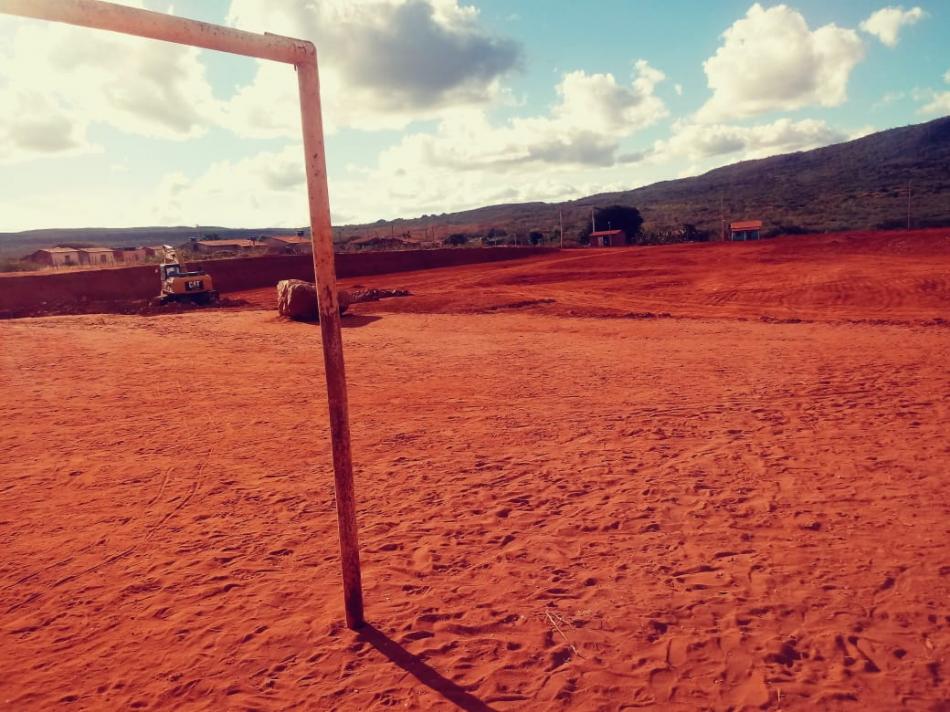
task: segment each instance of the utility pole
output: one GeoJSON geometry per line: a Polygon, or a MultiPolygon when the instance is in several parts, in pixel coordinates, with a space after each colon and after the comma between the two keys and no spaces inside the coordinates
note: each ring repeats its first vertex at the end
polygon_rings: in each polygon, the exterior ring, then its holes
{"type": "Polygon", "coordinates": [[[722,194],[720,197],[720,212],[721,226],[720,241],[725,241],[725,230],[724,207],[724,200],[722,194]]]}
{"type": "Polygon", "coordinates": [[[594,209],[592,206],[591,210],[591,214],[592,232],[596,232],[596,226],[594,209]]]}
{"type": "Polygon", "coordinates": [[[559,208],[559,213],[560,235],[560,249],[563,249],[563,210],[559,208]]]}
{"type": "Polygon", "coordinates": [[[907,230],[909,231],[911,228],[911,182],[912,181],[908,180],[907,193],[907,230]]]}

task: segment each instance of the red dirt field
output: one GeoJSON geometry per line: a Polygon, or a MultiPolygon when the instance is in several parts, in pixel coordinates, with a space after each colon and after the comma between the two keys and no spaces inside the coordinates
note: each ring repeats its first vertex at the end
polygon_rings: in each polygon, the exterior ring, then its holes
{"type": "MultiPolygon", "coordinates": [[[[415,296],[410,299],[387,301],[383,309],[390,312],[431,313],[487,312],[531,307],[533,311],[558,315],[611,316],[654,314],[694,317],[764,318],[833,321],[861,320],[914,321],[947,318],[950,301],[950,228],[904,232],[842,233],[741,243],[687,244],[651,247],[570,250],[537,259],[342,280],[344,286],[364,282],[380,288],[409,287],[415,296]]],[[[276,293],[272,288],[231,293],[261,307],[276,308],[276,293]]]]}
{"type": "Polygon", "coordinates": [[[358,305],[344,321],[368,627],[361,634],[344,629],[319,330],[250,307],[158,316],[88,315],[0,321],[0,707],[7,709],[314,709],[619,710],[624,709],[945,710],[950,699],[950,503],[948,274],[950,242],[946,232],[786,239],[771,242],[569,253],[532,260],[361,279],[375,287],[409,287],[417,296],[358,305]],[[631,312],[668,313],[676,318],[611,318],[631,312]]]}

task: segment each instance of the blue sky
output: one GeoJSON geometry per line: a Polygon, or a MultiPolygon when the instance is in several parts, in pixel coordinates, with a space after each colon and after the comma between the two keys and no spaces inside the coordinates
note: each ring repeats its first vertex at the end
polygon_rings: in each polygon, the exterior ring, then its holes
{"type": "MultiPolygon", "coordinates": [[[[521,2],[445,0],[179,0],[170,6],[147,0],[144,7],[212,22],[312,39],[320,52],[331,198],[335,223],[445,212],[498,202],[569,199],[699,173],[730,162],[824,145],[950,113],[950,6],[943,2],[900,6],[871,1],[766,3],[679,1],[521,2]]],[[[241,226],[295,226],[307,223],[294,72],[285,66],[35,21],[0,19],[0,231],[36,228],[181,224],[241,226]]]]}

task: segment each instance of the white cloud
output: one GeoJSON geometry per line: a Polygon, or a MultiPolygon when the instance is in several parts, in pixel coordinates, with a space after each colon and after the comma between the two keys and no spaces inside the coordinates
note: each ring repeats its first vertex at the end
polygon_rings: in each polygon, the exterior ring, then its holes
{"type": "MultiPolygon", "coordinates": [[[[937,91],[932,89],[918,90],[913,91],[913,97],[919,101],[926,101],[927,103],[918,109],[918,113],[924,115],[945,115],[950,114],[950,91],[937,91]]],[[[950,84],[950,69],[943,76],[944,82],[950,84]]]]}
{"type": "Polygon", "coordinates": [[[885,46],[894,47],[898,42],[901,28],[915,24],[925,17],[926,13],[919,6],[905,11],[903,6],[883,8],[873,13],[865,20],[860,23],[860,27],[864,32],[876,36],[885,46]]]}
{"type": "Polygon", "coordinates": [[[942,92],[934,92],[927,104],[921,107],[918,113],[925,115],[946,115],[950,114],[950,91],[944,91],[942,92]]]}
{"type": "Polygon", "coordinates": [[[335,220],[353,222],[385,217],[466,209],[495,203],[570,199],[597,192],[630,187],[629,167],[623,163],[639,160],[641,154],[621,152],[622,141],[667,115],[667,109],[654,90],[665,76],[642,59],[636,63],[629,83],[620,83],[611,75],[574,71],[563,75],[556,87],[558,99],[547,113],[494,123],[482,109],[462,109],[448,113],[433,132],[411,133],[380,154],[375,166],[368,170],[357,168],[329,182],[335,220]],[[373,186],[373,200],[367,201],[367,186],[373,186]]]}
{"type": "Polygon", "coordinates": [[[828,126],[824,121],[809,119],[794,121],[784,118],[767,124],[748,126],[740,126],[720,124],[708,124],[680,121],[674,123],[673,132],[669,139],[656,142],[651,158],[657,160],[668,161],[671,156],[681,156],[693,161],[715,157],[730,156],[729,160],[745,160],[810,149],[848,140],[849,136],[828,126]]]}
{"type": "Polygon", "coordinates": [[[86,137],[86,122],[76,119],[60,104],[43,93],[22,88],[16,88],[8,86],[0,86],[0,106],[4,107],[0,119],[0,165],[15,163],[47,156],[60,156],[79,155],[101,150],[89,143],[86,137]]]}
{"type": "Polygon", "coordinates": [[[863,43],[855,31],[830,24],[811,31],[801,13],[783,4],[766,9],[756,3],[722,35],[723,43],[712,57],[704,61],[704,69],[713,95],[697,115],[700,120],[715,121],[730,117],[741,117],[779,110],[792,110],[811,105],[836,106],[845,100],[848,79],[853,68],[865,56],[863,43]]]}
{"type": "MultiPolygon", "coordinates": [[[[227,22],[254,31],[265,30],[312,40],[318,46],[325,121],[329,130],[344,126],[368,129],[402,128],[411,121],[436,117],[447,108],[482,105],[500,96],[502,76],[520,64],[521,47],[511,40],[491,35],[478,24],[478,11],[455,0],[328,0],[317,3],[301,3],[294,0],[232,0],[227,22]]],[[[240,133],[256,136],[299,136],[299,118],[296,114],[296,80],[282,68],[262,63],[253,82],[242,89],[228,107],[228,123],[240,133]],[[283,106],[289,110],[278,115],[273,108],[283,106]]]]}
{"type": "Polygon", "coordinates": [[[583,71],[575,71],[565,74],[557,86],[558,101],[548,115],[514,118],[500,126],[492,124],[483,111],[476,110],[455,112],[441,122],[434,133],[418,133],[407,136],[400,143],[380,155],[380,167],[394,173],[407,167],[448,169],[455,171],[524,169],[541,165],[567,166],[608,166],[617,163],[620,140],[668,115],[664,103],[653,92],[665,76],[642,59],[635,63],[634,77],[629,85],[620,85],[611,74],[588,74],[583,71]]]}
{"type": "Polygon", "coordinates": [[[159,224],[216,224],[224,226],[261,226],[288,227],[308,224],[303,150],[299,144],[291,144],[280,150],[264,152],[236,161],[224,160],[212,164],[205,173],[195,178],[176,172],[166,175],[156,190],[144,200],[143,211],[159,224]]]}
{"type": "Polygon", "coordinates": [[[58,24],[0,17],[0,36],[10,40],[0,44],[0,96],[5,110],[0,115],[0,161],[89,150],[86,134],[91,123],[103,123],[130,134],[169,139],[185,139],[201,135],[217,118],[218,108],[197,49],[58,24]]]}

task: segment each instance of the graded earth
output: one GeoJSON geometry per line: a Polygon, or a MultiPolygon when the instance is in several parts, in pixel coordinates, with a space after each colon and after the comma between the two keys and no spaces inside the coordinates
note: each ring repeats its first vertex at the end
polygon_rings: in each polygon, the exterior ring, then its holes
{"type": "Polygon", "coordinates": [[[157,316],[83,315],[0,321],[0,707],[11,710],[82,709],[314,709],[619,710],[624,709],[943,710],[950,699],[950,595],[948,450],[950,441],[950,232],[930,231],[785,238],[757,243],[572,251],[529,260],[379,276],[343,284],[409,289],[413,296],[358,305],[343,320],[368,628],[356,633],[344,627],[319,327],[278,319],[273,289],[227,295],[247,305],[157,316]]]}

